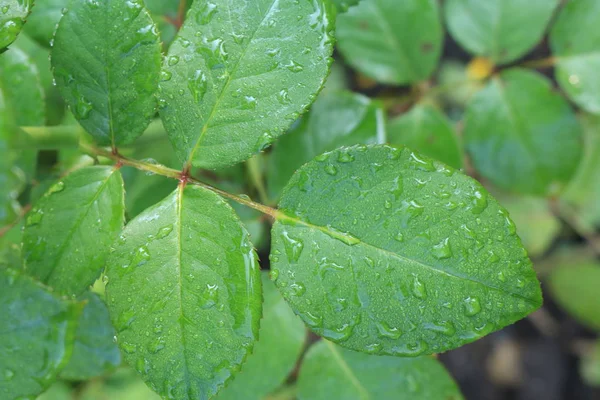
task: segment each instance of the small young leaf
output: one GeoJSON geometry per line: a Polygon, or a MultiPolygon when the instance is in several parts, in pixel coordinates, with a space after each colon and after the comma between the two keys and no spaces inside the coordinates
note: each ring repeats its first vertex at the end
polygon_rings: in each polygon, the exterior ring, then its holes
{"type": "Polygon", "coordinates": [[[466,114],[464,125],[465,144],[476,170],[497,186],[508,191],[538,195],[546,195],[559,189],[567,183],[574,174],[579,163],[582,150],[582,132],[581,127],[571,107],[552,87],[551,82],[538,73],[517,69],[510,69],[491,80],[487,87],[473,97],[466,114]]]}
{"type": "Polygon", "coordinates": [[[426,104],[418,104],[412,110],[393,120],[388,125],[388,142],[393,145],[404,145],[416,150],[426,155],[439,160],[455,168],[460,169],[463,165],[463,155],[458,140],[457,136],[452,125],[445,115],[432,105],[426,104]]]}
{"type": "Polygon", "coordinates": [[[79,295],[95,281],[103,268],[110,244],[114,241],[124,224],[124,199],[123,182],[119,170],[112,167],[94,166],[77,170],[53,185],[34,206],[27,216],[23,240],[23,254],[26,271],[62,294],[79,295]]]}
{"type": "Polygon", "coordinates": [[[557,61],[556,66],[556,78],[561,87],[572,100],[585,110],[598,114],[600,110],[600,79],[597,72],[600,67],[600,54],[598,44],[600,40],[600,31],[597,26],[597,16],[600,12],[600,2],[593,0],[577,0],[568,2],[561,11],[555,24],[550,34],[550,46],[557,61]]]}
{"type": "Polygon", "coordinates": [[[121,359],[119,350],[114,341],[115,331],[111,323],[107,308],[104,302],[96,293],[86,292],[80,299],[86,302],[76,330],[73,353],[65,369],[61,372],[60,377],[69,380],[87,380],[101,375],[119,366],[121,359]]]}
{"type": "Polygon", "coordinates": [[[32,9],[31,13],[27,19],[27,23],[24,27],[24,30],[27,35],[34,39],[40,44],[47,48],[51,47],[52,40],[57,26],[62,16],[62,10],[68,6],[70,0],[35,0],[35,5],[32,9]]]}
{"type": "Polygon", "coordinates": [[[316,156],[323,153],[345,145],[364,144],[373,144],[385,142],[384,110],[364,96],[347,92],[337,92],[320,96],[312,107],[310,113],[295,126],[275,144],[270,159],[270,169],[267,177],[270,196],[276,200],[294,172],[301,166],[316,156]]]}
{"type": "Polygon", "coordinates": [[[77,319],[81,310],[79,305],[60,299],[38,283],[14,270],[0,269],[0,312],[2,323],[0,330],[0,399],[25,399],[34,398],[50,386],[71,355],[77,319]]]}
{"type": "Polygon", "coordinates": [[[337,346],[330,342],[323,340],[313,346],[305,356],[298,379],[298,400],[327,400],[334,399],[355,400],[378,399],[413,400],[429,400],[433,399],[458,400],[463,398],[456,384],[440,362],[430,357],[421,357],[417,358],[375,357],[347,350],[337,346]]]}
{"type": "Polygon", "coordinates": [[[362,73],[382,83],[395,84],[405,84],[414,83],[429,77],[437,65],[441,53],[443,33],[438,2],[434,0],[364,0],[338,17],[336,33],[339,49],[349,64],[362,73]]]}
{"type": "Polygon", "coordinates": [[[550,288],[556,301],[570,314],[582,323],[596,330],[600,331],[600,297],[596,294],[600,285],[600,265],[593,263],[583,263],[578,265],[564,265],[557,268],[553,271],[550,277],[550,288]]]}
{"type": "Polygon", "coordinates": [[[600,191],[600,116],[587,115],[583,115],[581,119],[584,135],[584,152],[583,157],[576,174],[570,182],[561,197],[561,205],[564,209],[565,206],[573,210],[582,228],[588,232],[596,232],[596,227],[600,226],[600,191]]]}
{"type": "Polygon", "coordinates": [[[2,50],[14,41],[21,30],[27,16],[31,10],[33,4],[33,0],[3,0],[0,6],[0,50],[2,50]]]}
{"type": "Polygon", "coordinates": [[[265,148],[278,136],[308,107],[323,84],[328,71],[332,50],[331,21],[326,1],[268,0],[241,1],[237,0],[194,1],[183,27],[171,47],[165,62],[160,92],[161,114],[172,143],[182,161],[203,168],[215,169],[242,161],[265,148]]]}
{"type": "Polygon", "coordinates": [[[158,36],[154,23],[140,0],[118,1],[91,0],[87,1],[73,1],[59,23],[52,52],[52,65],[57,84],[65,100],[80,123],[101,145],[116,145],[130,143],[143,133],[156,111],[156,94],[160,74],[161,50],[158,36]]]}
{"type": "Polygon", "coordinates": [[[44,112],[45,108],[44,95],[37,69],[29,57],[23,51],[13,46],[0,56],[0,85],[3,89],[7,101],[11,103],[14,113],[13,117],[18,125],[25,126],[37,126],[45,124],[45,117],[44,112]]]}
{"type": "Polygon", "coordinates": [[[303,323],[293,312],[264,272],[262,276],[264,304],[259,339],[254,348],[252,354],[244,364],[240,373],[217,395],[216,400],[236,400],[240,399],[251,400],[261,400],[280,386],[285,380],[294,367],[299,357],[306,338],[306,331],[303,323]]]}
{"type": "Polygon", "coordinates": [[[163,396],[181,399],[211,398],[241,365],[257,337],[261,308],[260,276],[256,256],[245,229],[233,211],[223,199],[208,190],[190,186],[180,187],[164,200],[142,213],[127,225],[107,263],[108,284],[106,288],[109,310],[125,360],[139,372],[151,388],[163,396]]]}
{"type": "Polygon", "coordinates": [[[541,40],[554,11],[560,0],[529,0],[525,2],[521,0],[448,0],[444,2],[445,10],[445,17],[450,33],[457,42],[473,54],[489,58],[494,64],[506,64],[523,56],[541,40]]]}
{"type": "Polygon", "coordinates": [[[406,149],[398,149],[386,146],[356,146],[321,155],[298,170],[284,191],[277,220],[272,228],[271,273],[284,297],[314,332],[350,349],[377,354],[408,356],[437,353],[461,346],[518,320],[541,305],[541,290],[530,262],[507,213],[478,182],[445,165],[406,149]]]}

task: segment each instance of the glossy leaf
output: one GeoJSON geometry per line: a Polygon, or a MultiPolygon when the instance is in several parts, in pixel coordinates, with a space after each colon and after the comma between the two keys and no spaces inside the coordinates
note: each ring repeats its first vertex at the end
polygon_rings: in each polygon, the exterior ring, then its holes
{"type": "Polygon", "coordinates": [[[537,73],[513,68],[504,72],[491,80],[487,87],[473,97],[467,111],[464,123],[465,144],[476,170],[487,179],[500,188],[510,191],[528,194],[545,195],[555,192],[567,183],[574,174],[580,161],[582,149],[582,133],[580,125],[568,103],[552,87],[550,81],[537,73]]]}
{"type": "Polygon", "coordinates": [[[71,355],[73,337],[81,306],[61,299],[39,284],[14,270],[0,269],[0,314],[2,318],[2,324],[0,328],[0,383],[0,398],[5,399],[18,399],[33,398],[49,387],[71,355]]]}
{"type": "Polygon", "coordinates": [[[164,66],[160,96],[161,114],[172,143],[182,161],[203,168],[215,169],[242,161],[265,148],[290,125],[308,107],[323,84],[329,68],[332,43],[330,16],[324,1],[266,0],[215,0],[194,2],[183,27],[171,47],[164,66]]]}
{"type": "Polygon", "coordinates": [[[183,399],[209,398],[214,395],[241,365],[257,337],[261,308],[260,278],[256,255],[241,222],[223,199],[205,189],[189,186],[184,189],[180,187],[161,202],[143,212],[126,226],[107,262],[108,283],[106,290],[110,313],[125,360],[139,372],[150,387],[164,397],[183,399]]]}
{"type": "Polygon", "coordinates": [[[101,375],[119,366],[121,359],[119,349],[114,341],[115,331],[111,324],[110,318],[105,303],[96,293],[87,292],[79,299],[86,302],[76,330],[73,353],[65,369],[61,372],[60,377],[69,380],[87,380],[101,375]]]}
{"type": "Polygon", "coordinates": [[[25,25],[24,29],[27,35],[34,39],[40,44],[46,47],[51,47],[52,40],[57,26],[62,16],[62,10],[68,6],[70,0],[35,0],[35,6],[27,19],[28,23],[25,25]]]}
{"type": "Polygon", "coordinates": [[[597,288],[600,287],[600,265],[588,262],[579,264],[563,265],[556,268],[551,274],[549,282],[553,297],[557,303],[571,315],[584,324],[596,330],[600,331],[600,299],[597,294],[597,288]]]}
{"type": "Polygon", "coordinates": [[[44,109],[45,111],[44,95],[39,76],[36,66],[26,54],[18,48],[11,46],[0,58],[0,85],[3,88],[6,100],[10,102],[14,111],[13,117],[18,125],[25,126],[31,126],[44,125],[45,121],[44,109]]]}
{"type": "Polygon", "coordinates": [[[344,145],[384,143],[385,139],[384,112],[378,105],[362,95],[345,92],[336,92],[320,96],[314,104],[309,114],[298,123],[275,144],[269,160],[270,166],[267,177],[270,196],[276,200],[294,172],[301,166],[316,156],[344,145]]]}
{"type": "Polygon", "coordinates": [[[444,2],[445,10],[445,17],[450,33],[457,42],[473,54],[489,58],[495,64],[505,64],[520,58],[533,48],[542,38],[549,22],[560,0],[530,0],[526,2],[519,0],[448,0],[444,2]]]}
{"type": "Polygon", "coordinates": [[[23,240],[23,256],[27,272],[62,294],[79,295],[95,281],[103,268],[110,244],[115,240],[124,223],[124,198],[123,183],[119,170],[112,167],[96,166],[79,169],[54,184],[34,206],[27,216],[23,240]]]}
{"type": "Polygon", "coordinates": [[[457,136],[451,123],[446,116],[433,105],[425,104],[418,104],[408,112],[392,120],[388,125],[388,142],[393,145],[397,144],[406,146],[445,163],[455,168],[461,169],[463,165],[463,157],[457,136]]]}
{"type": "MultiPolygon", "coordinates": [[[[589,115],[584,115],[581,119],[582,125],[584,129],[584,151],[582,159],[576,174],[572,179],[561,198],[561,202],[562,208],[572,209],[577,218],[579,224],[586,232],[594,232],[597,226],[600,226],[600,202],[597,201],[600,197],[600,117],[589,115]]],[[[567,210],[568,214],[573,211],[567,210]]]]}
{"type": "Polygon", "coordinates": [[[442,48],[443,34],[439,6],[437,0],[364,0],[338,17],[336,33],[339,49],[348,63],[360,72],[382,83],[395,84],[408,84],[427,79],[433,72],[438,63],[442,48]]]}
{"type": "Polygon", "coordinates": [[[375,357],[347,350],[323,340],[314,345],[305,356],[298,380],[298,400],[335,400],[340,399],[349,400],[380,399],[413,400],[428,400],[433,399],[458,400],[463,398],[457,386],[439,361],[429,357],[409,358],[401,358],[385,356],[375,357]]]}
{"type": "Polygon", "coordinates": [[[156,94],[160,72],[161,50],[158,35],[155,27],[141,0],[119,1],[73,1],[62,18],[57,29],[51,60],[57,85],[76,118],[98,143],[104,145],[116,145],[130,143],[143,133],[156,111],[156,94]]]}
{"type": "Polygon", "coordinates": [[[550,35],[550,44],[553,55],[556,59],[556,79],[561,87],[570,98],[581,107],[589,112],[600,113],[600,81],[597,72],[600,67],[600,48],[598,44],[600,40],[600,31],[597,26],[597,21],[595,17],[600,11],[600,3],[595,0],[574,0],[566,3],[559,15],[550,35]]]}
{"type": "Polygon", "coordinates": [[[33,0],[3,0],[0,6],[0,50],[5,48],[14,41],[21,30],[27,16],[31,10],[33,4],[33,0]]]}
{"type": "Polygon", "coordinates": [[[280,386],[293,369],[301,353],[306,337],[306,332],[303,323],[293,312],[270,281],[266,272],[262,274],[264,304],[259,339],[254,348],[252,353],[242,367],[241,371],[227,387],[220,392],[216,399],[223,400],[236,400],[240,399],[251,400],[261,400],[280,386]]]}
{"type": "Polygon", "coordinates": [[[440,352],[458,347],[514,322],[540,306],[542,301],[539,283],[507,212],[476,181],[445,165],[406,149],[398,149],[385,146],[356,146],[321,155],[297,171],[284,191],[272,233],[271,268],[277,286],[294,309],[315,333],[351,349],[377,354],[413,356],[440,352]]]}
{"type": "Polygon", "coordinates": [[[0,187],[3,188],[3,194],[0,198],[0,226],[4,226],[13,222],[18,217],[20,210],[20,206],[17,200],[20,190],[19,170],[14,168],[15,155],[12,150],[12,144],[13,131],[15,126],[14,115],[10,106],[5,97],[2,86],[0,84],[0,187]]]}

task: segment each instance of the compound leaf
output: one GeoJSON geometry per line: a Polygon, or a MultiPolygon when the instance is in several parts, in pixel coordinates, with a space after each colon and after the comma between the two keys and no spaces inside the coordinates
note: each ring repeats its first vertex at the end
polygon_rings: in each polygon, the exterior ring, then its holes
{"type": "Polygon", "coordinates": [[[600,31],[597,26],[597,21],[595,17],[600,11],[600,2],[593,0],[577,0],[566,3],[550,33],[550,44],[552,52],[556,59],[556,78],[561,87],[572,100],[585,110],[598,114],[600,113],[600,81],[597,72],[600,67],[600,48],[598,44],[600,40],[600,31]]]}
{"type": "Polygon", "coordinates": [[[507,213],[478,182],[443,164],[409,150],[382,146],[356,146],[321,155],[298,170],[284,191],[272,233],[271,265],[273,278],[284,297],[314,332],[347,348],[377,354],[413,356],[440,352],[458,347],[514,322],[540,306],[542,301],[540,287],[525,250],[507,213]]]}
{"type": "Polygon", "coordinates": [[[163,396],[181,399],[211,398],[241,365],[257,337],[261,308],[260,278],[256,255],[248,238],[248,234],[231,208],[222,198],[205,189],[189,186],[184,188],[180,186],[164,200],[140,214],[126,226],[107,262],[107,298],[112,321],[117,331],[119,345],[123,351],[125,360],[139,372],[151,388],[163,396]]]}
{"type": "Polygon", "coordinates": [[[312,107],[310,113],[296,125],[274,145],[270,158],[270,168],[267,176],[270,195],[275,201],[280,196],[281,192],[295,171],[302,165],[318,155],[342,146],[358,144],[373,144],[385,142],[384,113],[380,106],[364,96],[347,92],[334,92],[320,95],[312,107]]]}
{"type": "Polygon", "coordinates": [[[588,262],[575,265],[562,265],[553,270],[549,281],[551,290],[557,303],[579,321],[593,329],[600,331],[600,298],[595,294],[600,284],[600,264],[588,262]]]}
{"type": "Polygon", "coordinates": [[[16,39],[22,28],[26,18],[30,12],[33,5],[33,0],[3,0],[0,6],[0,50],[4,49],[16,39]]]}
{"type": "Polygon", "coordinates": [[[525,2],[521,0],[447,0],[445,4],[445,17],[450,33],[457,42],[469,51],[477,55],[487,57],[495,64],[505,64],[515,60],[526,54],[530,50],[542,39],[546,28],[560,0],[532,0],[525,2]]]}
{"type": "Polygon", "coordinates": [[[110,244],[115,240],[124,223],[124,199],[123,182],[119,170],[112,167],[94,166],[77,170],[53,185],[35,205],[26,218],[23,240],[23,256],[27,272],[60,293],[70,295],[79,295],[95,281],[103,268],[110,244]]]}
{"type": "Polygon", "coordinates": [[[77,319],[81,310],[80,305],[63,300],[38,283],[14,270],[0,268],[0,313],[2,320],[0,331],[0,368],[2,379],[0,379],[0,396],[4,399],[18,399],[33,398],[49,387],[68,360],[71,354],[77,319]]]}
{"type": "Polygon", "coordinates": [[[582,150],[582,129],[571,107],[560,94],[553,90],[551,82],[538,73],[517,69],[512,69],[504,72],[490,81],[487,87],[474,96],[467,110],[464,125],[465,144],[476,170],[497,186],[508,191],[538,195],[546,195],[559,189],[567,183],[574,174],[580,161],[582,150]]]}
{"type": "Polygon", "coordinates": [[[61,372],[60,377],[69,380],[87,380],[101,375],[119,366],[121,361],[121,357],[118,347],[114,341],[115,331],[111,323],[107,308],[104,302],[96,293],[87,292],[79,298],[86,303],[79,321],[76,332],[73,353],[65,369],[61,372]]]}
{"type": "Polygon", "coordinates": [[[434,106],[429,104],[418,104],[408,112],[399,117],[392,120],[388,125],[388,142],[393,145],[395,144],[404,145],[445,163],[455,168],[461,169],[463,165],[462,153],[457,136],[451,123],[445,115],[434,106]]]}
{"type": "Polygon", "coordinates": [[[332,50],[331,21],[326,1],[266,0],[241,1],[237,0],[196,1],[188,13],[188,17],[178,36],[171,46],[164,67],[160,95],[161,114],[172,143],[182,161],[199,167],[213,169],[234,164],[265,148],[291,124],[312,102],[323,84],[328,72],[332,50]]]}
{"type": "Polygon", "coordinates": [[[293,369],[299,357],[306,338],[306,331],[303,323],[293,312],[272,283],[265,272],[262,276],[264,302],[263,307],[263,315],[259,335],[259,341],[255,344],[252,354],[244,364],[242,370],[229,385],[218,394],[217,399],[222,400],[232,399],[261,400],[280,386],[293,369]]]}
{"type": "Polygon", "coordinates": [[[463,398],[456,384],[440,362],[430,357],[402,358],[385,356],[375,357],[347,350],[337,346],[330,342],[324,340],[312,346],[306,355],[299,374],[298,385],[298,400],[322,400],[337,399],[354,400],[377,399],[416,400],[443,399],[448,400],[458,400],[463,398]]]}
{"type": "Polygon", "coordinates": [[[158,34],[151,18],[140,0],[118,1],[91,0],[87,1],[73,1],[59,23],[52,52],[52,65],[57,86],[80,124],[92,135],[99,144],[114,146],[131,142],[145,131],[156,111],[156,93],[160,76],[161,50],[158,34]]]}
{"type": "Polygon", "coordinates": [[[436,67],[441,53],[443,33],[438,2],[434,0],[364,0],[338,17],[336,33],[339,49],[349,64],[362,73],[380,82],[392,84],[409,84],[428,78],[436,67]]]}

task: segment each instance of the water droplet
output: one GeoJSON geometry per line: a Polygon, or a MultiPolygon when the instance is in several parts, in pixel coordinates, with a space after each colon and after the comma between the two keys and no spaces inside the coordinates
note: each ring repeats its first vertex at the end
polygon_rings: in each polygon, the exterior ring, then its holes
{"type": "Polygon", "coordinates": [[[74,110],[75,116],[79,119],[87,119],[92,109],[92,104],[88,101],[82,96],[80,96],[77,100],[74,110]]]}
{"type": "Polygon", "coordinates": [[[278,269],[271,269],[270,273],[270,277],[272,281],[276,281],[278,278],[280,273],[278,269]]]}
{"type": "Polygon", "coordinates": [[[376,322],[376,327],[378,331],[378,336],[382,338],[387,338],[392,339],[394,340],[399,339],[402,334],[402,331],[394,327],[394,328],[390,327],[386,322],[382,321],[378,322],[376,322]]]}
{"type": "Polygon", "coordinates": [[[173,230],[173,225],[169,225],[159,229],[159,230],[156,236],[157,239],[162,239],[168,236],[173,230]]]}
{"type": "Polygon", "coordinates": [[[44,213],[41,209],[33,209],[28,215],[27,219],[26,220],[26,226],[32,226],[40,223],[43,217],[44,213]]]}
{"type": "Polygon", "coordinates": [[[253,96],[244,96],[241,108],[247,110],[252,110],[256,109],[257,105],[257,99],[253,96]]]}
{"type": "Polygon", "coordinates": [[[135,365],[135,369],[139,372],[137,373],[145,374],[147,373],[149,369],[149,365],[148,361],[144,358],[140,358],[136,361],[135,365]]]}
{"type": "Polygon", "coordinates": [[[365,352],[369,354],[380,354],[383,347],[380,343],[373,343],[366,346],[365,347],[365,352]]]}
{"type": "Polygon", "coordinates": [[[145,264],[151,257],[148,249],[146,245],[141,245],[134,254],[130,264],[139,267],[145,264]]]}
{"type": "Polygon", "coordinates": [[[349,324],[345,324],[340,327],[335,329],[323,329],[323,336],[334,341],[338,342],[342,342],[349,339],[353,333],[354,325],[349,324]]]}
{"type": "Polygon", "coordinates": [[[212,19],[214,15],[217,10],[217,6],[210,2],[205,2],[203,1],[199,11],[198,11],[196,15],[196,19],[197,23],[201,25],[205,25],[209,23],[212,19]]]}
{"type": "Polygon", "coordinates": [[[163,338],[162,337],[158,337],[150,343],[149,343],[148,347],[148,351],[151,353],[155,354],[159,352],[161,350],[165,348],[165,343],[163,338]]]}
{"type": "Polygon", "coordinates": [[[124,352],[128,354],[132,354],[136,352],[137,350],[137,346],[128,342],[122,342],[120,347],[124,352]]]}
{"type": "Polygon", "coordinates": [[[292,295],[298,297],[304,295],[304,294],[306,291],[306,289],[304,285],[300,283],[294,283],[289,286],[289,290],[290,290],[292,295]]]}
{"type": "Polygon", "coordinates": [[[65,186],[64,182],[60,181],[52,185],[48,191],[48,195],[49,195],[60,192],[64,190],[65,186]]]}
{"type": "Polygon", "coordinates": [[[299,315],[305,322],[308,326],[314,329],[315,328],[321,328],[323,324],[323,320],[321,316],[316,315],[310,312],[305,312],[307,313],[299,313],[299,315]]]}
{"type": "Polygon", "coordinates": [[[503,271],[499,271],[497,275],[499,281],[500,280],[501,282],[505,282],[506,280],[506,279],[505,275],[503,271]]]}
{"type": "Polygon", "coordinates": [[[352,162],[356,159],[355,158],[348,150],[344,149],[343,149],[339,151],[337,161],[341,163],[348,163],[352,162]]]}
{"type": "Polygon", "coordinates": [[[243,44],[247,37],[243,34],[237,34],[233,33],[232,36],[236,44],[241,45],[243,44]]]}
{"type": "Polygon", "coordinates": [[[434,166],[432,161],[426,158],[420,156],[415,153],[411,153],[410,156],[410,161],[419,169],[428,172],[432,172],[436,170],[435,166],[434,166]]]}
{"type": "Polygon", "coordinates": [[[318,267],[319,265],[319,273],[322,279],[323,278],[324,278],[327,272],[337,272],[345,270],[345,267],[334,262],[330,261],[326,258],[325,257],[320,260],[318,267]]]}
{"type": "Polygon", "coordinates": [[[294,61],[292,61],[284,67],[288,68],[287,69],[295,73],[302,72],[304,69],[304,67],[296,62],[294,61]]]}
{"type": "Polygon", "coordinates": [[[10,6],[8,5],[6,5],[2,7],[1,10],[3,14],[7,14],[10,9],[10,6]]]}
{"type": "Polygon", "coordinates": [[[197,103],[203,100],[204,96],[207,92],[208,84],[207,78],[202,70],[196,70],[193,77],[189,79],[188,84],[188,88],[197,103]]]}
{"type": "Polygon", "coordinates": [[[396,200],[398,200],[402,194],[403,192],[403,180],[401,176],[398,176],[394,179],[392,187],[390,188],[389,192],[393,194],[396,200]]]}
{"type": "Polygon", "coordinates": [[[446,238],[432,248],[432,255],[438,259],[446,259],[452,257],[453,254],[451,248],[449,241],[449,238],[446,238]]]}
{"type": "Polygon", "coordinates": [[[473,194],[470,197],[471,206],[471,210],[473,214],[480,214],[484,212],[488,205],[487,197],[486,193],[480,190],[474,190],[473,194]]]}
{"type": "Polygon", "coordinates": [[[4,379],[8,381],[8,380],[12,380],[15,374],[14,371],[13,371],[9,369],[5,369],[4,372],[4,379]]]}
{"type": "Polygon", "coordinates": [[[481,305],[479,301],[476,297],[469,297],[464,300],[465,310],[465,314],[468,316],[474,316],[481,312],[481,305]]]}
{"type": "Polygon", "coordinates": [[[327,164],[324,168],[325,172],[330,175],[333,176],[337,175],[338,171],[337,167],[331,164],[327,164]]]}
{"type": "Polygon", "coordinates": [[[177,65],[180,59],[179,56],[173,55],[169,57],[168,56],[168,61],[167,61],[169,66],[173,66],[177,65]]]}
{"type": "Polygon", "coordinates": [[[200,306],[202,309],[206,309],[214,307],[218,301],[218,285],[207,284],[206,288],[200,298],[200,306]]]}
{"type": "Polygon", "coordinates": [[[438,323],[433,323],[425,324],[425,328],[432,331],[443,334],[447,336],[451,336],[455,334],[456,333],[456,329],[453,323],[449,321],[442,321],[438,323]]]}
{"type": "Polygon", "coordinates": [[[340,231],[330,225],[327,225],[326,229],[323,230],[324,233],[333,238],[342,242],[347,245],[352,246],[360,243],[360,239],[356,238],[349,233],[343,232],[340,231]]]}
{"type": "Polygon", "coordinates": [[[301,255],[304,245],[301,240],[297,240],[289,236],[289,233],[286,231],[283,232],[284,245],[287,256],[290,263],[296,263],[299,259],[301,255]]]}
{"type": "Polygon", "coordinates": [[[412,288],[412,292],[414,296],[420,299],[426,299],[427,297],[427,293],[425,285],[417,276],[414,276],[413,279],[412,288]]]}
{"type": "Polygon", "coordinates": [[[404,236],[402,232],[400,232],[395,236],[395,240],[399,242],[403,242],[404,240],[404,236]]]}

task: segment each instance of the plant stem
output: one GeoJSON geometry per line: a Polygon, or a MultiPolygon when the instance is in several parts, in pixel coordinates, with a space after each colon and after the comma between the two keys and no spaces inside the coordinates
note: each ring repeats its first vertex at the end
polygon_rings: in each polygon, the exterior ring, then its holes
{"type": "Polygon", "coordinates": [[[263,175],[260,166],[260,162],[259,155],[255,155],[247,161],[246,166],[247,164],[248,173],[252,182],[258,193],[260,201],[263,203],[268,203],[268,197],[266,189],[264,183],[263,175]]]}
{"type": "Polygon", "coordinates": [[[554,66],[556,63],[558,59],[555,57],[551,56],[543,59],[527,61],[521,64],[520,66],[525,68],[540,69],[550,68],[554,66]]]}

